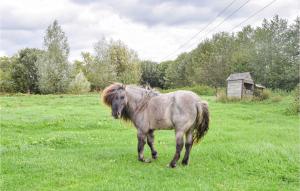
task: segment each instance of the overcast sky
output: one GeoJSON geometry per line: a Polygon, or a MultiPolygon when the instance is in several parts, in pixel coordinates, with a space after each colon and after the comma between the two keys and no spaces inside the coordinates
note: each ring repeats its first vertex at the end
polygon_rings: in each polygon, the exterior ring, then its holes
{"type": "MultiPolygon", "coordinates": [[[[232,0],[173,0],[168,1],[156,0],[141,1],[137,0],[34,0],[0,0],[0,56],[7,55],[11,56],[19,50],[26,47],[43,48],[43,38],[46,29],[56,18],[68,37],[68,41],[71,49],[69,60],[81,59],[80,53],[83,51],[88,51],[92,52],[94,43],[104,37],[108,39],[120,40],[136,51],[141,59],[149,59],[155,61],[159,61],[175,58],[179,53],[190,50],[196,46],[203,38],[208,37],[213,33],[220,31],[232,31],[231,29],[239,23],[273,0],[251,0],[242,8],[221,25],[212,31],[221,21],[248,0],[237,0],[204,31],[184,47],[170,56],[180,45],[188,40],[216,17],[220,11],[232,2],[232,0]]],[[[260,25],[264,18],[272,18],[276,13],[282,18],[288,19],[289,23],[293,22],[299,12],[299,0],[278,0],[262,12],[242,25],[260,25]]]]}

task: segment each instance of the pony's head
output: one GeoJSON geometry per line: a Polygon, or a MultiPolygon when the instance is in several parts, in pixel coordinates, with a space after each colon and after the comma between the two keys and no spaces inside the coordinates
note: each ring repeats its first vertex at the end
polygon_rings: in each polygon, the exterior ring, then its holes
{"type": "Polygon", "coordinates": [[[111,107],[112,111],[112,115],[114,118],[118,118],[123,117],[126,111],[125,110],[126,104],[127,106],[127,99],[125,91],[125,85],[119,83],[115,83],[105,88],[102,94],[103,102],[107,105],[111,107]]]}

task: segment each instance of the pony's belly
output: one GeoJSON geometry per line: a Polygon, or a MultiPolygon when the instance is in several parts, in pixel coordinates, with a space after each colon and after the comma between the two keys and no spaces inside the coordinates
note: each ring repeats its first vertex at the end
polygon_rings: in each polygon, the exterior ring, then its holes
{"type": "Polygon", "coordinates": [[[167,130],[169,129],[173,129],[173,125],[171,121],[169,120],[171,119],[163,118],[163,116],[161,116],[159,117],[154,118],[154,120],[152,120],[151,127],[149,128],[154,129],[159,129],[163,130],[163,129],[167,130]]]}
{"type": "Polygon", "coordinates": [[[173,104],[165,97],[164,97],[161,99],[156,99],[160,97],[156,97],[150,102],[149,106],[148,111],[149,120],[151,121],[150,124],[150,128],[153,129],[173,129],[173,124],[170,117],[171,113],[171,107],[169,107],[173,104]]]}
{"type": "Polygon", "coordinates": [[[153,129],[160,130],[170,130],[174,129],[172,126],[170,127],[165,127],[155,128],[153,129]]]}

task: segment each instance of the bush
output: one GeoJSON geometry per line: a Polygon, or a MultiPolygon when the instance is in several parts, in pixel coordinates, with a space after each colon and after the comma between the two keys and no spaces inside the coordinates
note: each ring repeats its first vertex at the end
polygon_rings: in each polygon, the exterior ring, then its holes
{"type": "Polygon", "coordinates": [[[78,94],[83,93],[89,92],[90,90],[90,83],[86,78],[83,73],[84,72],[80,72],[80,74],[79,72],[71,82],[69,88],[69,92],[72,93],[78,94]]]}
{"type": "Polygon", "coordinates": [[[220,102],[224,103],[228,101],[228,98],[225,92],[223,91],[219,91],[216,96],[216,100],[219,102],[220,102]]]}
{"type": "Polygon", "coordinates": [[[296,101],[292,102],[292,105],[291,103],[289,108],[287,108],[287,113],[293,115],[299,114],[300,110],[300,106],[299,102],[294,102],[296,101]]]}
{"type": "Polygon", "coordinates": [[[273,90],[272,91],[273,96],[274,95],[278,95],[283,97],[291,95],[290,94],[290,92],[285,90],[279,89],[275,89],[273,90]]]}
{"type": "MultiPolygon", "coordinates": [[[[271,91],[269,90],[265,90],[261,92],[255,92],[253,96],[243,96],[242,99],[235,97],[227,97],[227,95],[225,92],[225,90],[221,90],[220,92],[219,90],[216,97],[216,101],[224,103],[231,102],[244,102],[261,101],[265,100],[270,98],[271,94],[271,91]]],[[[280,96],[275,96],[272,101],[277,102],[281,101],[282,99],[282,97],[280,96]]]]}
{"type": "Polygon", "coordinates": [[[15,86],[14,82],[11,80],[4,80],[0,79],[0,92],[5,93],[12,93],[16,92],[15,89],[16,89],[15,86]]]}
{"type": "Polygon", "coordinates": [[[300,110],[300,84],[298,84],[295,89],[294,88],[293,95],[294,99],[293,100],[286,112],[287,114],[291,114],[294,115],[299,114],[300,110]]]}
{"type": "Polygon", "coordinates": [[[266,89],[262,92],[262,93],[260,97],[262,99],[260,100],[265,100],[270,98],[272,94],[272,92],[270,90],[266,89]]]}
{"type": "Polygon", "coordinates": [[[278,95],[276,95],[272,97],[271,100],[273,102],[278,102],[282,101],[282,96],[278,95]]]}
{"type": "Polygon", "coordinates": [[[195,85],[197,86],[188,87],[187,89],[194,92],[195,93],[199,95],[206,95],[210,96],[215,95],[215,89],[211,87],[204,85],[195,85]]]}
{"type": "Polygon", "coordinates": [[[259,91],[255,90],[254,93],[254,99],[252,100],[261,101],[266,100],[270,98],[272,94],[272,92],[270,90],[266,89],[262,90],[264,91],[259,91]]]}

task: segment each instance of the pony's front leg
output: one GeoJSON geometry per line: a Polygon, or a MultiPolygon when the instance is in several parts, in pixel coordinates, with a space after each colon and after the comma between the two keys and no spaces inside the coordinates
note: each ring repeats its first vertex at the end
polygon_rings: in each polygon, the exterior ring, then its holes
{"type": "Polygon", "coordinates": [[[151,150],[152,158],[155,159],[157,158],[157,152],[154,147],[154,130],[149,130],[149,131],[147,135],[147,143],[151,150]]]}
{"type": "Polygon", "coordinates": [[[184,142],[183,139],[183,134],[185,133],[181,132],[176,132],[176,151],[172,161],[170,162],[169,166],[173,168],[176,167],[176,164],[180,157],[180,154],[182,150],[184,142]]]}
{"type": "Polygon", "coordinates": [[[146,142],[146,134],[139,130],[138,131],[137,135],[138,141],[138,160],[142,162],[152,162],[149,160],[145,160],[144,157],[144,146],[146,142]]]}

